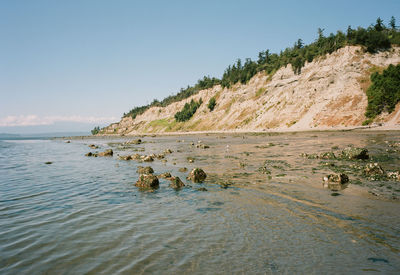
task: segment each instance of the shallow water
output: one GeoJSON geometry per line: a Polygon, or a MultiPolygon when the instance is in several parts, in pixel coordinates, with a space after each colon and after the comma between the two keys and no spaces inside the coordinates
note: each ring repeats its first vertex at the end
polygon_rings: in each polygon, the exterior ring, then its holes
{"type": "Polygon", "coordinates": [[[380,159],[387,170],[399,167],[399,152],[387,153],[387,141],[399,141],[399,132],[322,132],[272,135],[229,135],[145,137],[143,144],[122,147],[120,143],[128,139],[73,139],[70,144],[60,140],[21,140],[0,141],[0,274],[41,273],[73,274],[90,273],[95,274],[188,273],[192,274],[251,273],[257,274],[274,273],[359,273],[367,271],[377,271],[394,274],[400,271],[400,205],[397,199],[400,189],[397,182],[375,182],[350,174],[350,186],[333,197],[332,192],[322,187],[321,176],[333,172],[318,160],[304,159],[298,155],[303,152],[314,153],[329,151],[333,145],[342,149],[348,145],[365,146],[370,150],[370,155],[380,159]],[[175,151],[166,157],[167,162],[156,160],[150,164],[157,174],[168,172],[181,178],[189,186],[177,191],[171,189],[167,180],[160,180],[160,188],[153,192],[138,190],[134,185],[138,177],[136,169],[142,162],[118,160],[117,155],[136,154],[162,153],[167,147],[175,151]],[[201,166],[209,176],[204,184],[193,184],[185,180],[190,169],[201,166]],[[100,145],[99,152],[112,147],[115,153],[113,158],[88,158],[83,155],[91,150],[87,145],[92,143],[100,145]],[[208,145],[210,149],[199,149],[189,143],[200,141],[208,145]],[[271,175],[256,172],[266,161],[271,175]],[[222,182],[231,184],[226,190],[216,183],[222,182]],[[177,170],[186,166],[189,170],[183,174],[177,170]],[[207,188],[207,192],[198,191],[199,186],[207,188]],[[188,163],[187,157],[195,158],[194,163],[188,163]],[[374,189],[378,198],[367,192],[374,189]]]}

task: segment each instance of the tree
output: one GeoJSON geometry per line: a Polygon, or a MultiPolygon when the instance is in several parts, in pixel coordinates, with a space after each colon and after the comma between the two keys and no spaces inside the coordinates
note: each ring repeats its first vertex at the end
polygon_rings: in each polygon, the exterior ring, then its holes
{"type": "Polygon", "coordinates": [[[92,129],[91,131],[92,135],[95,135],[99,133],[100,132],[100,128],[101,127],[98,126],[94,127],[93,131],[92,129]]]}
{"type": "Polygon", "coordinates": [[[379,16],[376,21],[376,23],[374,27],[376,31],[382,31],[384,28],[383,21],[379,16]]]}
{"type": "Polygon", "coordinates": [[[395,18],[393,15],[390,20],[389,24],[392,30],[395,30],[396,28],[396,23],[395,18]]]}

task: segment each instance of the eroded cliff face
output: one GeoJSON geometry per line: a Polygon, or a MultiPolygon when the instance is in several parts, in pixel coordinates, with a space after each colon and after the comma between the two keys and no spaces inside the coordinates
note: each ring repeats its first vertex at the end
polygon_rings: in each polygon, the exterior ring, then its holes
{"type": "MultiPolygon", "coordinates": [[[[326,129],[360,126],[365,119],[365,112],[367,104],[367,97],[365,92],[369,85],[369,77],[372,72],[382,70],[390,64],[400,64],[400,47],[394,48],[390,51],[371,55],[362,51],[360,47],[349,46],[305,65],[300,75],[294,74],[290,65],[279,70],[274,75],[267,75],[261,72],[256,75],[246,84],[237,84],[230,88],[222,88],[218,85],[206,90],[201,91],[193,96],[165,107],[153,107],[135,118],[124,118],[118,123],[114,123],[104,129],[103,134],[129,134],[192,131],[224,131],[241,130],[245,131],[274,130],[293,130],[326,129]],[[176,122],[174,118],[175,113],[183,108],[184,104],[192,99],[199,100],[201,97],[204,102],[189,121],[181,123],[176,122]],[[207,102],[212,96],[216,97],[217,105],[211,113],[207,107],[207,102]]],[[[383,114],[376,120],[387,125],[400,125],[400,103],[392,114],[383,114]]]]}

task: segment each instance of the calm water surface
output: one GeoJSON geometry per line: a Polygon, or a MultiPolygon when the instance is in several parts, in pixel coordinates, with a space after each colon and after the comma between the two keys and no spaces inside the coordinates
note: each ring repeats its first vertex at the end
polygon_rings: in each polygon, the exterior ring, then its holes
{"type": "MultiPolygon", "coordinates": [[[[144,144],[125,147],[118,143],[127,139],[72,140],[70,144],[60,140],[0,140],[0,274],[85,274],[140,274],[144,273],[171,274],[218,274],[231,273],[264,274],[274,273],[329,274],[375,272],[394,274],[400,272],[400,203],[396,200],[378,200],[369,194],[363,186],[352,184],[338,196],[331,196],[331,192],[322,188],[321,177],[329,170],[315,170],[315,162],[299,158],[300,152],[320,152],[335,146],[342,148],[348,145],[367,146],[372,154],[385,151],[385,140],[399,140],[397,132],[376,133],[303,133],[272,136],[234,135],[223,135],[143,138],[144,144]],[[144,149],[141,154],[160,153],[170,147],[174,152],[166,157],[167,163],[157,159],[151,165],[157,174],[169,171],[191,185],[179,191],[171,189],[167,180],[161,180],[159,189],[154,192],[141,192],[134,185],[138,177],[136,169],[140,162],[118,160],[117,154],[132,154],[144,149]],[[205,184],[192,184],[184,179],[188,175],[177,170],[182,167],[201,167],[209,174],[205,184]],[[83,155],[91,150],[87,145],[92,143],[99,145],[101,151],[112,147],[115,153],[113,158],[88,158],[83,155]],[[276,161],[270,177],[256,171],[267,159],[276,161]],[[198,149],[190,145],[192,141],[197,143],[199,139],[210,145],[210,149],[198,149]],[[232,183],[228,189],[222,189],[217,183],[222,181],[232,183]],[[195,157],[195,163],[188,163],[187,157],[195,157]],[[207,192],[197,191],[198,187],[207,187],[207,192]]],[[[385,163],[387,169],[398,167],[397,157],[385,163]]],[[[390,188],[396,196],[398,185],[390,188]]]]}

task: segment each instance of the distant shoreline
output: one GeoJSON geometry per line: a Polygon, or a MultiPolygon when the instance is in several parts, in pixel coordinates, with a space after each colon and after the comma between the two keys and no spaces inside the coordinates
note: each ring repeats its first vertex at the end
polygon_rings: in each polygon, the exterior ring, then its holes
{"type": "Polygon", "coordinates": [[[396,125],[394,126],[359,126],[349,127],[327,128],[320,128],[298,129],[282,129],[254,130],[226,130],[212,131],[214,130],[206,131],[197,131],[175,132],[142,133],[126,134],[105,134],[99,135],[77,136],[53,137],[50,139],[82,139],[121,138],[141,137],[174,136],[187,136],[194,135],[217,134],[261,134],[259,135],[294,133],[302,133],[325,132],[346,132],[351,131],[370,132],[377,131],[381,132],[388,131],[400,131],[400,125],[396,125]]]}

